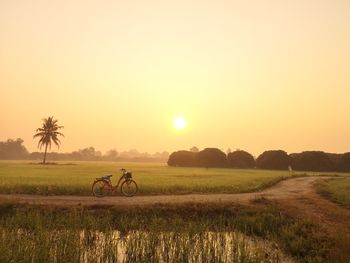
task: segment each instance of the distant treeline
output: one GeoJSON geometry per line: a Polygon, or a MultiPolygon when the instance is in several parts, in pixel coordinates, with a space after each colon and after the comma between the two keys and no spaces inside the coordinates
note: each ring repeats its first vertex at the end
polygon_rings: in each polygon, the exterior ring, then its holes
{"type": "Polygon", "coordinates": [[[278,170],[286,170],[291,169],[299,171],[309,171],[328,172],[332,171],[339,172],[350,172],[350,152],[342,154],[336,154],[319,151],[306,151],[299,153],[288,154],[282,150],[272,150],[266,151],[261,154],[255,159],[252,154],[242,150],[239,150],[226,154],[218,148],[207,148],[201,151],[181,151],[173,152],[169,157],[168,162],[168,166],[196,167],[204,167],[208,168],[213,167],[223,168],[254,169],[252,168],[278,170]]]}
{"type": "MultiPolygon", "coordinates": [[[[125,151],[119,152],[113,149],[109,151],[104,154],[100,151],[96,151],[94,147],[90,147],[67,153],[63,153],[51,152],[47,154],[47,158],[51,161],[114,161],[137,162],[166,162],[169,157],[169,153],[165,151],[160,153],[159,152],[152,154],[144,152],[145,153],[141,153],[136,150],[125,151]]],[[[36,160],[41,161],[43,158],[44,152],[28,152],[28,151],[23,144],[23,140],[19,138],[15,140],[9,139],[6,141],[0,142],[0,159],[5,160],[36,160]]]]}

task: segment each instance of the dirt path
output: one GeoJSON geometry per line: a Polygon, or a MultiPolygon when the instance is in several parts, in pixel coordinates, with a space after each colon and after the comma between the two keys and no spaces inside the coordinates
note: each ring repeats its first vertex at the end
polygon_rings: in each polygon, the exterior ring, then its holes
{"type": "Polygon", "coordinates": [[[197,194],[175,195],[163,195],[141,196],[137,196],[130,198],[119,196],[110,196],[102,198],[98,198],[91,196],[43,196],[39,195],[5,194],[0,195],[0,202],[4,202],[8,201],[16,203],[29,204],[74,206],[78,205],[91,206],[99,205],[116,206],[128,206],[141,205],[141,206],[157,204],[212,203],[214,202],[235,203],[248,203],[258,197],[263,196],[269,199],[274,199],[278,200],[285,199],[297,199],[303,196],[307,197],[314,193],[313,184],[321,178],[317,177],[299,177],[301,178],[296,178],[285,180],[269,188],[259,192],[236,194],[197,194]]]}

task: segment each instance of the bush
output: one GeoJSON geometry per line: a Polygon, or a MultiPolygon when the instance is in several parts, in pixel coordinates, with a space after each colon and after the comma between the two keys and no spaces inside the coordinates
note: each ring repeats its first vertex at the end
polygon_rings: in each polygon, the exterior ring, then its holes
{"type": "Polygon", "coordinates": [[[178,152],[173,152],[169,157],[168,162],[167,162],[169,166],[180,166],[187,167],[196,166],[196,157],[197,153],[189,151],[176,151],[178,152]]]}
{"type": "Polygon", "coordinates": [[[216,148],[207,148],[197,153],[197,162],[199,166],[204,167],[226,167],[227,165],[226,154],[220,150],[216,148]]]}
{"type": "Polygon", "coordinates": [[[350,152],[349,152],[342,154],[342,155],[340,159],[338,164],[337,165],[336,170],[342,172],[350,172],[350,152]]]}
{"type": "Polygon", "coordinates": [[[266,151],[264,152],[257,158],[256,163],[257,167],[261,169],[282,170],[287,170],[289,166],[291,163],[291,159],[289,155],[284,151],[280,150],[269,150],[271,151],[266,151]]]}
{"type": "Polygon", "coordinates": [[[249,153],[245,151],[239,150],[238,150],[228,154],[227,159],[227,163],[229,167],[236,168],[246,169],[255,167],[255,160],[253,156],[249,153]]]}
{"type": "Polygon", "coordinates": [[[335,158],[331,159],[330,155],[324,152],[320,151],[304,151],[304,152],[296,154],[291,154],[292,160],[292,165],[294,170],[305,171],[334,171],[336,166],[336,165],[335,161],[331,161],[335,158]]]}

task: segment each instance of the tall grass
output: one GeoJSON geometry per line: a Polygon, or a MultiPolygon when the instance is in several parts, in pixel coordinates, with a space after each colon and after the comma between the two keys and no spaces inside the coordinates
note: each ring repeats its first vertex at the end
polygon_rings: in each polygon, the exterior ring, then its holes
{"type": "Polygon", "coordinates": [[[253,242],[242,234],[234,232],[217,232],[213,233],[207,232],[196,233],[186,232],[177,233],[173,232],[147,232],[133,231],[123,238],[114,231],[99,232],[95,231],[59,230],[61,231],[33,230],[10,230],[0,229],[0,241],[2,245],[0,249],[0,262],[7,262],[281,262],[285,257],[277,250],[265,245],[261,242],[253,242]]]}
{"type": "Polygon", "coordinates": [[[90,210],[79,208],[54,209],[33,207],[0,206],[0,262],[77,262],[81,261],[90,262],[114,262],[118,259],[127,262],[231,262],[275,262],[280,262],[283,258],[280,249],[299,262],[314,262],[326,258],[327,243],[317,235],[317,228],[310,222],[295,220],[278,212],[274,207],[270,207],[262,209],[255,208],[233,207],[218,204],[214,206],[196,205],[125,209],[111,209],[101,208],[90,210]],[[262,242],[258,240],[269,240],[269,242],[262,242]]]}

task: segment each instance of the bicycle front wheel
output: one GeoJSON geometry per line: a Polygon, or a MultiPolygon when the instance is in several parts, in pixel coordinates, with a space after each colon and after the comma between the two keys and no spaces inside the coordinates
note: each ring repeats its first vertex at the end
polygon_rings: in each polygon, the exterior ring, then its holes
{"type": "Polygon", "coordinates": [[[138,187],[135,181],[133,180],[127,180],[123,182],[121,186],[121,192],[122,192],[124,196],[131,197],[135,195],[138,191],[138,187]]]}
{"type": "Polygon", "coordinates": [[[109,187],[107,182],[104,180],[98,180],[94,182],[92,186],[92,192],[94,196],[99,197],[103,197],[107,195],[109,191],[109,187]]]}

